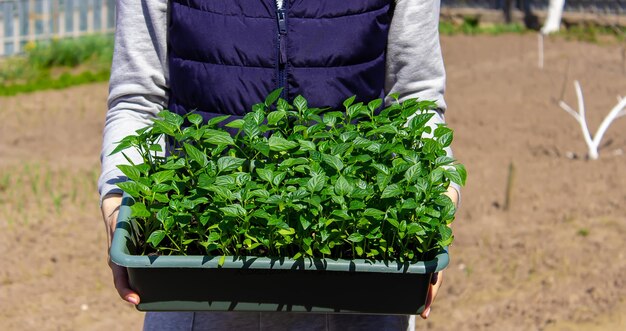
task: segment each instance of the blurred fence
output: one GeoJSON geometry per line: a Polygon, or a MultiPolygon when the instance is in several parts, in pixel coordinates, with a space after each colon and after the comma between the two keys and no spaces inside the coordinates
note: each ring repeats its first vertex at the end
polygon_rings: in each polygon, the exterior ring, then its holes
{"type": "MultiPolygon", "coordinates": [[[[74,37],[97,32],[113,32],[115,23],[115,0],[0,0],[0,57],[11,55],[22,52],[26,43],[41,40],[48,40],[52,38],[74,37]]],[[[626,0],[566,0],[565,11],[626,15],[626,0]]],[[[441,0],[442,7],[495,9],[501,9],[505,0],[441,0]]],[[[550,0],[512,0],[514,7],[521,8],[528,4],[534,10],[545,10],[550,0]]]]}
{"type": "MultiPolygon", "coordinates": [[[[572,12],[581,12],[603,14],[623,15],[626,14],[626,0],[565,0],[565,11],[572,12]]],[[[441,0],[442,7],[472,8],[493,9],[501,9],[506,0],[441,0]]],[[[523,8],[525,3],[530,6],[533,10],[547,10],[549,0],[512,0],[513,7],[523,8]]]]}
{"type": "Polygon", "coordinates": [[[115,0],[0,0],[0,57],[20,53],[28,42],[47,40],[54,38],[72,37],[99,32],[113,32],[115,23],[115,0]]]}

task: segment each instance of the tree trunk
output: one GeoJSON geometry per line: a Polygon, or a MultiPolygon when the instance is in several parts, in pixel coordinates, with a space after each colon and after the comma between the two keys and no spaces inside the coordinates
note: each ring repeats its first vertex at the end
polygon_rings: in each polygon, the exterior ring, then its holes
{"type": "Polygon", "coordinates": [[[563,11],[565,3],[565,0],[550,0],[548,11],[548,15],[543,27],[542,26],[541,33],[548,34],[559,31],[563,11]]]}

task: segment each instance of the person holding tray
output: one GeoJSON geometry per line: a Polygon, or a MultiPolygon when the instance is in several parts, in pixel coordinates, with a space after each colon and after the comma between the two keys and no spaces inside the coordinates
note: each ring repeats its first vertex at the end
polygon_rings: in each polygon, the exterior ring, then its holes
{"type": "MultiPolygon", "coordinates": [[[[158,0],[151,1],[117,0],[117,28],[101,157],[102,170],[98,185],[101,198],[102,213],[110,245],[123,192],[115,184],[126,179],[116,165],[128,163],[121,154],[109,155],[121,139],[148,125],[160,110],[167,109],[182,115],[193,111],[207,118],[227,114],[237,119],[273,90],[283,88],[282,97],[289,100],[300,94],[306,97],[312,107],[342,108],[341,102],[354,94],[361,101],[382,98],[389,104],[389,94],[398,94],[400,101],[411,98],[436,101],[438,107],[430,123],[433,127],[444,122],[444,102],[445,74],[438,33],[440,1],[434,0],[321,0],[317,1],[285,0],[158,0]]],[[[147,312],[143,330],[404,330],[414,328],[414,316],[352,315],[230,312],[226,313],[203,312],[147,312]]],[[[122,299],[136,305],[142,299],[130,287],[125,269],[109,262],[117,291],[122,299]]],[[[428,318],[433,301],[443,280],[440,272],[433,280],[422,319],[428,318]]],[[[459,187],[453,184],[446,194],[456,203],[459,199],[459,187]]]]}

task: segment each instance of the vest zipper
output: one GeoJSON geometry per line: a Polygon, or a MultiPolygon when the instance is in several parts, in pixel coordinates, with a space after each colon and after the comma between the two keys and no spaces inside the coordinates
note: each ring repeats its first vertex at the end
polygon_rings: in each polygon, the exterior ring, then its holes
{"type": "Polygon", "coordinates": [[[287,26],[285,2],[289,0],[282,0],[282,7],[278,0],[276,2],[277,8],[276,15],[277,13],[278,35],[278,51],[277,49],[278,57],[278,88],[283,88],[282,96],[285,97],[286,95],[286,75],[285,71],[287,62],[286,41],[287,30],[287,26]]]}

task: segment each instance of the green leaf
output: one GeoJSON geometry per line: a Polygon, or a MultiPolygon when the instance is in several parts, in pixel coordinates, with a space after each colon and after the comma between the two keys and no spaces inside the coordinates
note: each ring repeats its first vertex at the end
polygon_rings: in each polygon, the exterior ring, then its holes
{"type": "Polygon", "coordinates": [[[414,131],[423,128],[434,115],[433,113],[422,113],[424,114],[419,114],[414,116],[410,121],[409,124],[409,128],[414,131]]]}
{"type": "Polygon", "coordinates": [[[248,118],[244,120],[243,129],[244,132],[248,137],[253,138],[251,137],[256,137],[261,134],[261,131],[259,127],[259,124],[255,123],[255,122],[253,118],[248,118]]]}
{"type": "Polygon", "coordinates": [[[334,155],[324,154],[322,156],[323,161],[327,164],[334,168],[338,172],[342,170],[344,166],[344,165],[340,158],[334,155]]]}
{"type": "Polygon", "coordinates": [[[388,198],[397,196],[403,194],[403,191],[401,187],[397,184],[392,184],[390,185],[389,185],[384,189],[382,193],[381,198],[388,198]]]}
{"type": "Polygon", "coordinates": [[[284,180],[286,176],[286,172],[279,172],[274,174],[274,178],[272,179],[272,183],[276,186],[277,186],[284,180]]]}
{"type": "Polygon", "coordinates": [[[441,235],[440,245],[444,247],[449,246],[452,242],[453,238],[452,233],[452,229],[446,225],[440,225],[439,227],[439,231],[441,235]]]}
{"type": "Polygon", "coordinates": [[[314,151],[316,150],[316,146],[313,142],[305,140],[298,140],[298,141],[300,145],[300,149],[306,151],[314,151]]]}
{"type": "Polygon", "coordinates": [[[455,161],[454,158],[447,156],[439,156],[435,161],[435,167],[446,165],[453,163],[455,161]]]}
{"type": "Polygon", "coordinates": [[[360,102],[359,103],[349,106],[347,110],[348,117],[352,119],[358,117],[358,116],[363,110],[363,104],[364,103],[360,102]]]}
{"type": "Polygon", "coordinates": [[[352,210],[360,210],[366,208],[367,206],[363,201],[357,200],[353,200],[351,201],[350,202],[349,209],[352,210]]]}
{"type": "Polygon", "coordinates": [[[168,160],[168,162],[162,165],[161,164],[161,168],[171,170],[176,170],[185,167],[185,159],[183,158],[178,158],[180,159],[172,160],[173,159],[168,160]]]}
{"type": "Polygon", "coordinates": [[[444,176],[450,180],[450,181],[458,184],[461,185],[462,181],[461,177],[458,173],[455,168],[451,168],[443,171],[444,176]]]}
{"type": "Polygon", "coordinates": [[[149,146],[149,150],[155,152],[161,152],[163,151],[163,147],[159,144],[152,144],[149,146]]]}
{"type": "Polygon", "coordinates": [[[293,104],[299,112],[302,112],[308,108],[306,99],[300,95],[299,95],[294,99],[293,104]]]}
{"type": "Polygon", "coordinates": [[[160,183],[162,184],[156,184],[152,187],[152,191],[158,193],[168,192],[168,191],[172,189],[172,187],[171,185],[160,183]]]}
{"type": "Polygon", "coordinates": [[[198,178],[197,185],[199,188],[208,189],[215,181],[215,177],[211,176],[208,175],[203,173],[204,174],[200,174],[198,178]]]}
{"type": "Polygon", "coordinates": [[[417,179],[420,175],[422,171],[421,165],[422,164],[418,163],[410,167],[405,171],[404,176],[408,183],[412,183],[417,180],[417,179]]]}
{"type": "Polygon", "coordinates": [[[262,140],[258,140],[252,144],[252,147],[256,150],[262,153],[265,157],[269,157],[270,149],[269,145],[266,141],[262,140]]]}
{"type": "Polygon", "coordinates": [[[332,212],[331,215],[334,216],[338,217],[344,220],[351,220],[352,218],[346,210],[342,209],[337,209],[332,212]]]}
{"type": "Polygon", "coordinates": [[[441,168],[436,168],[436,169],[432,171],[429,175],[429,179],[432,184],[435,184],[441,181],[442,179],[443,173],[443,169],[441,168]]]}
{"type": "MultiPolygon", "coordinates": [[[[232,176],[228,175],[223,175],[215,178],[214,182],[209,184],[213,184],[219,186],[229,187],[233,185],[235,185],[235,180],[232,176]]],[[[201,177],[198,182],[198,186],[202,188],[202,187],[206,187],[206,179],[202,176],[205,174],[202,174],[201,177]]]]}
{"type": "Polygon", "coordinates": [[[361,137],[356,137],[352,142],[355,147],[360,148],[366,148],[370,146],[373,142],[365,138],[361,137]]]}
{"type": "Polygon", "coordinates": [[[332,147],[330,153],[333,155],[342,155],[352,147],[352,144],[350,143],[341,143],[332,147]]]}
{"type": "Polygon", "coordinates": [[[230,118],[230,115],[224,115],[220,116],[217,116],[212,118],[208,120],[206,125],[209,127],[213,127],[222,122],[230,118]]]}
{"type": "Polygon", "coordinates": [[[395,125],[387,124],[389,125],[384,125],[370,131],[365,135],[368,136],[368,137],[372,135],[384,133],[398,134],[398,129],[395,125]]]}
{"type": "Polygon", "coordinates": [[[140,188],[136,182],[128,181],[124,182],[121,182],[116,184],[118,187],[131,196],[137,199],[140,195],[140,188]]]}
{"type": "Polygon", "coordinates": [[[234,141],[228,132],[211,129],[206,129],[203,135],[204,141],[210,144],[217,145],[234,145],[234,141]]]}
{"type": "Polygon", "coordinates": [[[311,192],[317,192],[322,190],[324,186],[326,180],[326,176],[322,175],[314,175],[308,180],[307,185],[307,189],[311,192]]]}
{"type": "Polygon", "coordinates": [[[442,137],[437,138],[437,140],[441,145],[443,147],[449,147],[453,140],[453,133],[454,132],[450,131],[440,136],[442,137]]]}
{"type": "Polygon", "coordinates": [[[329,245],[324,245],[324,246],[319,249],[319,250],[322,254],[329,255],[331,254],[331,251],[329,247],[327,246],[329,245]]]}
{"type": "Polygon", "coordinates": [[[275,125],[287,115],[287,112],[285,111],[275,111],[270,113],[269,113],[267,117],[268,119],[268,125],[275,125]]]}
{"type": "Polygon", "coordinates": [[[296,165],[308,164],[309,160],[306,158],[301,157],[299,158],[290,158],[285,160],[279,164],[279,169],[291,168],[292,167],[296,165]]]}
{"type": "Polygon", "coordinates": [[[356,242],[360,242],[364,240],[364,236],[361,234],[357,233],[353,233],[347,238],[349,241],[356,242]]]}
{"type": "Polygon", "coordinates": [[[270,169],[256,168],[256,171],[260,178],[265,181],[271,183],[273,182],[274,174],[273,176],[273,171],[270,169]]]}
{"type": "Polygon", "coordinates": [[[308,229],[311,225],[311,222],[305,217],[301,215],[300,214],[299,219],[300,224],[304,230],[308,229]]]}
{"type": "Polygon", "coordinates": [[[456,184],[459,184],[463,186],[466,184],[467,174],[466,168],[461,164],[455,164],[453,167],[455,168],[461,179],[462,180],[458,183],[456,184]]]}
{"type": "Polygon", "coordinates": [[[258,104],[254,106],[253,107],[253,112],[247,114],[244,118],[247,117],[252,119],[257,126],[261,126],[263,122],[265,117],[265,108],[263,104],[258,104]]]}
{"type": "Polygon", "coordinates": [[[147,243],[151,244],[152,246],[156,248],[161,242],[165,237],[166,235],[165,231],[161,230],[157,230],[153,232],[152,232],[147,240],[147,243]]]}
{"type": "Polygon", "coordinates": [[[266,107],[270,107],[272,105],[277,101],[280,96],[283,90],[283,88],[278,88],[270,93],[266,98],[264,102],[264,103],[266,107]]]}
{"type": "Polygon", "coordinates": [[[112,152],[108,155],[113,155],[133,146],[135,141],[137,140],[137,136],[127,136],[119,142],[112,152]]]}
{"type": "Polygon", "coordinates": [[[280,152],[289,150],[293,148],[298,147],[299,144],[293,141],[290,141],[275,135],[272,135],[269,139],[268,143],[269,143],[270,150],[280,152]]]}
{"type": "Polygon", "coordinates": [[[375,219],[380,220],[385,216],[385,212],[382,211],[374,208],[368,208],[363,212],[363,216],[367,216],[372,217],[375,219]]]}
{"type": "Polygon", "coordinates": [[[247,213],[245,209],[239,204],[233,204],[228,206],[219,208],[219,210],[223,212],[225,216],[234,217],[245,216],[247,213]]]}
{"type": "Polygon", "coordinates": [[[166,171],[161,171],[154,174],[149,177],[154,181],[155,184],[160,184],[173,179],[175,175],[175,171],[173,170],[164,170],[166,171]]]}
{"type": "Polygon", "coordinates": [[[270,197],[270,193],[267,190],[263,189],[259,189],[257,190],[251,191],[250,194],[251,197],[257,197],[265,199],[267,199],[270,197]]]}
{"type": "Polygon", "coordinates": [[[343,105],[346,110],[352,105],[356,98],[356,95],[353,95],[353,96],[347,99],[343,102],[343,105]]]}
{"type": "Polygon", "coordinates": [[[279,228],[278,233],[284,236],[290,236],[294,234],[296,232],[294,228],[289,228],[287,229],[280,229],[279,228]]]}
{"type": "Polygon", "coordinates": [[[358,136],[358,132],[352,131],[348,131],[340,134],[340,138],[342,142],[350,142],[352,145],[354,138],[355,140],[358,136]]]}
{"type": "Polygon", "coordinates": [[[215,185],[211,185],[205,188],[206,189],[217,194],[221,198],[225,200],[234,200],[235,198],[234,194],[228,189],[224,187],[215,185]]]}
{"type": "Polygon", "coordinates": [[[367,107],[368,107],[369,110],[373,112],[374,111],[379,108],[382,104],[382,99],[378,98],[380,99],[376,99],[369,102],[367,107]]]}
{"type": "Polygon", "coordinates": [[[424,153],[429,154],[435,154],[439,151],[442,150],[442,146],[435,140],[428,138],[424,138],[423,141],[423,149],[424,153]]]}
{"type": "Polygon", "coordinates": [[[338,119],[342,120],[344,115],[340,112],[328,112],[323,115],[323,123],[327,126],[332,127],[336,124],[338,119]]]}
{"type": "Polygon", "coordinates": [[[186,153],[191,159],[197,163],[202,167],[206,166],[208,163],[207,156],[202,152],[194,146],[187,143],[184,143],[184,148],[186,153]]]}
{"type": "Polygon", "coordinates": [[[123,174],[127,176],[130,180],[136,181],[141,177],[141,173],[140,172],[135,166],[129,165],[119,165],[116,167],[121,170],[123,174]]]}
{"type": "Polygon", "coordinates": [[[244,120],[242,119],[236,119],[232,121],[231,121],[225,125],[226,127],[238,129],[242,129],[244,124],[244,120]]]}
{"type": "Polygon", "coordinates": [[[176,132],[177,128],[176,126],[170,123],[166,122],[162,120],[157,120],[153,122],[154,131],[158,133],[162,133],[167,135],[170,136],[174,136],[176,132]]]}
{"type": "Polygon", "coordinates": [[[353,190],[354,186],[349,183],[344,176],[340,176],[337,180],[335,184],[334,189],[336,194],[342,196],[346,196],[350,194],[353,190]]]}
{"type": "Polygon", "coordinates": [[[397,220],[390,218],[388,218],[387,221],[389,223],[395,228],[399,228],[399,222],[397,220]]]}
{"type": "Polygon", "coordinates": [[[162,111],[157,115],[164,119],[167,123],[174,125],[176,128],[180,128],[181,126],[184,122],[184,118],[181,116],[173,112],[171,112],[167,110],[162,111]]]}
{"type": "Polygon", "coordinates": [[[272,217],[270,214],[263,210],[259,209],[257,209],[250,215],[256,218],[260,218],[268,220],[272,218],[272,217]]]}
{"type": "Polygon", "coordinates": [[[218,170],[221,174],[221,172],[225,172],[232,171],[238,168],[244,164],[245,160],[240,158],[232,157],[228,156],[224,156],[224,157],[219,158],[217,162],[218,170]]]}
{"type": "Polygon", "coordinates": [[[192,114],[187,117],[187,118],[189,121],[191,123],[197,126],[201,126],[199,125],[203,122],[203,118],[201,115],[197,114],[192,114]]]}
{"type": "Polygon", "coordinates": [[[386,175],[389,175],[390,173],[390,171],[388,167],[382,164],[379,164],[375,163],[370,166],[376,169],[380,172],[381,172],[386,175]]]}
{"type": "Polygon", "coordinates": [[[418,205],[414,199],[410,198],[402,202],[401,209],[405,209],[412,210],[416,209],[418,206],[418,205]]]}
{"type": "Polygon", "coordinates": [[[144,203],[139,202],[135,202],[130,208],[131,210],[131,214],[133,217],[142,218],[147,218],[151,216],[152,216],[152,214],[147,208],[144,203]]]}

